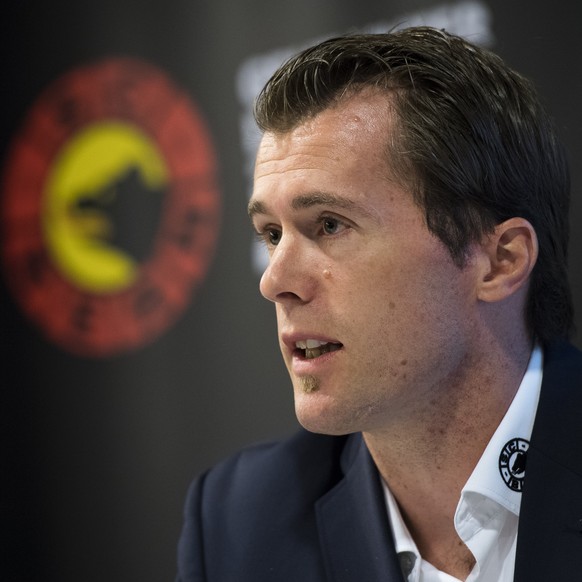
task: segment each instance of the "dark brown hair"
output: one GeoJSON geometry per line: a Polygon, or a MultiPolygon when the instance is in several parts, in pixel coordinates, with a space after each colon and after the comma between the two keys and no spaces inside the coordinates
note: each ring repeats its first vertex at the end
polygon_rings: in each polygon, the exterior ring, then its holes
{"type": "Polygon", "coordinates": [[[349,94],[371,86],[388,93],[396,111],[398,135],[386,141],[392,168],[398,169],[397,177],[411,188],[416,201],[424,211],[428,228],[446,245],[458,266],[463,267],[469,245],[480,240],[504,220],[518,216],[529,220],[537,233],[540,248],[538,260],[531,277],[526,317],[530,331],[543,343],[569,335],[572,327],[573,310],[567,274],[569,171],[564,150],[531,82],[511,69],[495,54],[446,32],[426,27],[418,27],[379,35],[353,35],[330,39],[306,50],[291,59],[275,72],[257,99],[254,115],[262,131],[280,133],[287,132],[349,94]]]}

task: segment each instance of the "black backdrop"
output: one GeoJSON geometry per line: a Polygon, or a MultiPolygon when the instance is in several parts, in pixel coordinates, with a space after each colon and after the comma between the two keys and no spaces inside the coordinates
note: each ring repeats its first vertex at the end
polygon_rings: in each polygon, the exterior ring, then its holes
{"type": "MultiPolygon", "coordinates": [[[[0,153],[2,166],[1,580],[52,582],[172,580],[182,504],[189,480],[218,459],[245,444],[290,433],[294,428],[291,394],[275,341],[273,309],[257,293],[260,257],[256,258],[245,212],[256,135],[250,125],[248,106],[266,76],[291,51],[322,37],[350,30],[381,30],[394,25],[425,22],[455,31],[495,48],[515,67],[534,79],[554,116],[572,157],[573,207],[572,210],[571,280],[578,310],[582,312],[582,77],[577,57],[581,54],[580,3],[530,1],[21,0],[3,6],[0,41],[2,43],[0,153]],[[37,271],[30,281],[41,295],[29,295],[19,282],[19,253],[15,249],[26,224],[11,175],[17,140],[29,138],[31,122],[41,139],[55,129],[30,119],[47,87],[66,95],[62,81],[70,71],[131,56],[162,75],[168,86],[196,112],[207,132],[217,171],[211,170],[207,188],[199,175],[189,194],[196,206],[201,199],[219,201],[219,224],[198,210],[190,234],[208,244],[202,251],[209,264],[200,270],[185,302],[146,333],[137,329],[126,346],[105,342],[125,334],[132,324],[119,306],[117,318],[93,319],[95,327],[103,323],[104,345],[114,345],[105,351],[59,340],[69,324],[66,306],[74,304],[76,284],[45,288],[37,271]],[[30,304],[51,314],[52,333],[30,304]]],[[[39,192],[40,221],[46,210],[43,178],[47,174],[20,159],[22,184],[30,179],[29,192],[39,192]]],[[[139,232],[143,211],[138,201],[116,226],[139,232]]],[[[115,97],[98,84],[75,104],[88,103],[96,95],[107,106],[115,97]]],[[[136,119],[164,156],[163,139],[150,131],[148,111],[136,119]]],[[[49,173],[59,149],[54,143],[44,171],[49,173]]],[[[94,290],[82,289],[82,299],[95,295],[94,290]]],[[[149,80],[136,93],[146,94],[149,80]]],[[[99,167],[100,159],[83,167],[99,167]]]]}

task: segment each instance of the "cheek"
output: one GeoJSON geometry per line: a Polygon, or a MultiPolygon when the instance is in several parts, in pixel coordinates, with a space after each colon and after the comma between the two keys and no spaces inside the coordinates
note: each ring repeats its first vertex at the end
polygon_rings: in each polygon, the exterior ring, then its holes
{"type": "Polygon", "coordinates": [[[356,319],[362,336],[368,336],[371,348],[389,346],[391,350],[399,351],[403,348],[425,343],[439,341],[449,335],[455,335],[455,329],[461,325],[462,318],[466,315],[466,297],[467,291],[460,272],[447,261],[418,261],[408,261],[405,265],[389,265],[367,274],[361,273],[354,287],[356,291],[347,298],[345,310],[347,316],[356,319]]]}

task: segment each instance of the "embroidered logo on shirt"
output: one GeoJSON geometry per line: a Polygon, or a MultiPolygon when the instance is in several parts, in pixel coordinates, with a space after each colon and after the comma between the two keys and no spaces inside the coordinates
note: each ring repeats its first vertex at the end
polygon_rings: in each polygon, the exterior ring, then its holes
{"type": "Polygon", "coordinates": [[[501,476],[506,485],[512,490],[518,492],[522,491],[524,482],[527,456],[527,452],[529,448],[529,441],[519,438],[514,438],[505,444],[501,452],[499,460],[499,468],[501,476]]]}

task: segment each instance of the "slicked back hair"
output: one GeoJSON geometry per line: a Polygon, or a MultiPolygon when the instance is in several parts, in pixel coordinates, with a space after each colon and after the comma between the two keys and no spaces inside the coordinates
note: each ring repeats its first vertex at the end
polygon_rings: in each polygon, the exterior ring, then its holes
{"type": "Polygon", "coordinates": [[[573,311],[567,272],[568,220],[570,179],[565,152],[531,82],[507,66],[500,57],[457,36],[428,27],[416,27],[385,34],[343,36],[325,41],[298,54],[278,69],[261,92],[255,106],[255,119],[263,132],[287,133],[345,97],[371,87],[384,92],[393,105],[396,119],[396,135],[386,137],[387,163],[401,183],[409,187],[416,202],[423,210],[428,228],[447,246],[453,259],[460,268],[464,266],[470,245],[480,241],[500,223],[512,217],[524,217],[534,226],[539,242],[539,256],[531,277],[525,316],[529,331],[543,344],[569,335],[572,327],[573,311]]]}

